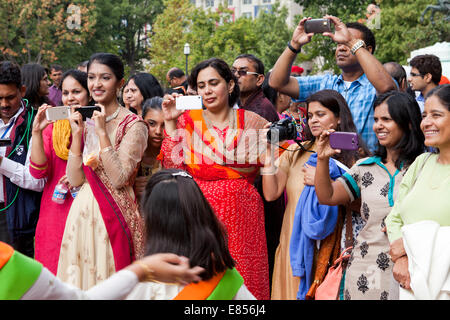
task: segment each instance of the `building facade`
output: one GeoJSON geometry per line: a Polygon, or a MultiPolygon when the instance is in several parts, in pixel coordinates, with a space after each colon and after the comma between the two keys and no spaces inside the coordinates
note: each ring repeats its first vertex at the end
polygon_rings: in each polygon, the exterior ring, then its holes
{"type": "MultiPolygon", "coordinates": [[[[232,17],[233,21],[242,16],[250,18],[256,18],[261,11],[271,11],[274,4],[275,4],[276,0],[189,0],[197,7],[201,7],[205,10],[218,10],[220,4],[226,6],[233,12],[232,17]]],[[[288,15],[286,23],[290,27],[294,26],[299,22],[295,20],[295,16],[302,13],[302,8],[292,0],[278,0],[281,6],[288,8],[288,15]]]]}

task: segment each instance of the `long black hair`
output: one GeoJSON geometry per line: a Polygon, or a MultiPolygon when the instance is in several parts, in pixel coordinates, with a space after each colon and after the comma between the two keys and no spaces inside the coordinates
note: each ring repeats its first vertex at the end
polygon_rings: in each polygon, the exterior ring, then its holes
{"type": "MultiPolygon", "coordinates": [[[[384,102],[387,104],[390,116],[403,132],[403,136],[393,149],[398,150],[398,157],[395,162],[396,169],[400,169],[402,163],[407,168],[416,158],[416,157],[424,152],[424,135],[420,128],[421,118],[420,108],[415,98],[406,93],[398,91],[389,91],[377,97],[374,103],[374,109],[376,108],[384,102]]],[[[378,143],[378,146],[375,155],[381,157],[381,159],[385,160],[387,156],[387,152],[386,148],[378,143]]]]}
{"type": "Polygon", "coordinates": [[[28,100],[31,107],[37,108],[44,103],[49,103],[48,97],[39,95],[40,87],[41,86],[40,82],[44,76],[47,72],[46,68],[39,64],[35,63],[30,63],[22,66],[21,70],[22,82],[25,87],[26,85],[26,92],[23,98],[28,100]]]}
{"type": "Polygon", "coordinates": [[[191,266],[198,265],[206,269],[201,278],[208,280],[218,273],[234,267],[235,263],[230,254],[228,248],[226,233],[224,226],[220,223],[213,210],[195,181],[184,171],[176,169],[165,169],[154,174],[147,183],[141,205],[144,215],[146,227],[146,255],[163,252],[175,253],[189,258],[191,266]]]}
{"type": "MultiPolygon", "coordinates": [[[[331,111],[337,119],[338,117],[340,121],[335,131],[350,132],[358,132],[353,121],[352,115],[347,103],[343,96],[338,92],[334,90],[321,90],[309,96],[306,101],[307,105],[307,120],[309,120],[308,112],[310,103],[313,102],[318,102],[331,111]]],[[[358,133],[359,146],[360,146],[359,150],[354,151],[350,150],[342,150],[340,154],[336,155],[335,158],[350,168],[354,163],[357,160],[362,156],[366,156],[371,153],[358,133]]],[[[311,135],[311,143],[315,142],[315,137],[311,135]]],[[[308,132],[310,132],[308,121],[307,123],[308,132]]]]}
{"type": "Polygon", "coordinates": [[[224,80],[228,83],[232,80],[234,81],[234,87],[233,92],[229,95],[229,99],[228,103],[230,108],[234,106],[240,95],[238,83],[236,78],[231,71],[230,67],[226,62],[221,59],[217,58],[211,58],[201,62],[195,66],[190,75],[188,81],[190,87],[197,91],[197,81],[198,75],[200,71],[207,68],[207,67],[211,67],[215,69],[224,80]]]}

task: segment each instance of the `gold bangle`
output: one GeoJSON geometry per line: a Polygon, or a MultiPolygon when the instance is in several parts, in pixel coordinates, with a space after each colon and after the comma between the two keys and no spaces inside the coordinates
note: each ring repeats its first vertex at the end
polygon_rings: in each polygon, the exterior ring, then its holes
{"type": "Polygon", "coordinates": [[[47,169],[48,167],[48,165],[45,165],[45,167],[38,167],[34,165],[31,163],[29,163],[30,167],[31,167],[37,170],[42,171],[47,169]]]}
{"type": "Polygon", "coordinates": [[[152,282],[161,284],[172,285],[176,285],[180,283],[182,278],[178,277],[176,279],[178,282],[171,283],[167,282],[162,282],[155,279],[155,271],[152,269],[146,264],[138,260],[132,263],[140,266],[145,270],[146,274],[143,280],[145,282],[152,282]]]}
{"type": "Polygon", "coordinates": [[[144,278],[143,281],[148,282],[154,281],[154,270],[149,267],[148,265],[140,261],[135,261],[134,264],[136,264],[140,266],[144,269],[145,273],[146,273],[144,278]]]}

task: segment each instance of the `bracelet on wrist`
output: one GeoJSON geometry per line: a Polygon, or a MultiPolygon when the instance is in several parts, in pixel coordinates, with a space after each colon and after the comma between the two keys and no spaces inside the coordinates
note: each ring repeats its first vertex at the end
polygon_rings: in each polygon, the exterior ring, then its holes
{"type": "Polygon", "coordinates": [[[145,272],[145,275],[142,281],[149,282],[153,281],[155,277],[154,276],[154,270],[152,269],[146,264],[140,261],[136,261],[132,263],[139,265],[145,272]]]}
{"type": "MultiPolygon", "coordinates": [[[[155,277],[155,271],[146,264],[138,260],[132,263],[135,264],[136,264],[142,267],[143,270],[144,268],[145,274],[145,275],[142,281],[147,282],[151,282],[163,284],[172,284],[170,285],[178,284],[178,282],[175,283],[172,283],[157,281],[155,277]]],[[[177,278],[178,281],[179,281],[182,280],[177,278]]]]}
{"type": "Polygon", "coordinates": [[[359,40],[355,42],[352,46],[350,50],[353,55],[355,55],[357,50],[358,50],[363,47],[366,48],[366,45],[364,41],[363,40],[359,40]]]}
{"type": "Polygon", "coordinates": [[[301,52],[301,46],[298,50],[293,47],[290,43],[290,41],[288,41],[287,46],[294,54],[297,54],[301,52]]]}
{"type": "Polygon", "coordinates": [[[109,147],[106,147],[100,150],[100,154],[113,150],[113,147],[111,146],[107,146],[109,147]]]}
{"type": "Polygon", "coordinates": [[[80,154],[77,154],[73,153],[70,149],[69,152],[69,157],[80,157],[82,156],[81,152],[80,154]]]}

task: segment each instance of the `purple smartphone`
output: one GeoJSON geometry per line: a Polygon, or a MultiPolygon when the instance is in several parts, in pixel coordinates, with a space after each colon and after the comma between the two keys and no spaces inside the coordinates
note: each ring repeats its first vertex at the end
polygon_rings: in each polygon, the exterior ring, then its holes
{"type": "Polygon", "coordinates": [[[330,146],[334,149],[351,150],[357,150],[359,147],[358,141],[358,137],[357,133],[349,132],[332,132],[329,137],[330,146]]]}

